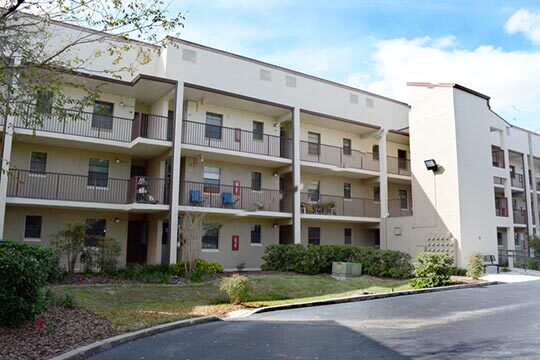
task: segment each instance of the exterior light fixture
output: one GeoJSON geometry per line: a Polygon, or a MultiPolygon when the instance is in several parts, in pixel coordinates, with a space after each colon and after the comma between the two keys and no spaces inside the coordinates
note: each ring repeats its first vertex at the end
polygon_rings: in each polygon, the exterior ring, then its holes
{"type": "Polygon", "coordinates": [[[115,223],[119,223],[120,221],[120,220],[117,216],[114,220],[115,223]]]}
{"type": "Polygon", "coordinates": [[[438,170],[438,166],[437,162],[433,159],[429,159],[424,161],[426,168],[429,172],[429,170],[436,172],[438,170]]]}
{"type": "Polygon", "coordinates": [[[125,105],[126,104],[122,101],[119,103],[120,107],[124,107],[125,105]]]}
{"type": "Polygon", "coordinates": [[[122,161],[118,158],[116,158],[115,161],[116,164],[118,164],[122,161]]]}
{"type": "Polygon", "coordinates": [[[273,228],[276,229],[280,226],[277,224],[273,224],[273,228]]]}

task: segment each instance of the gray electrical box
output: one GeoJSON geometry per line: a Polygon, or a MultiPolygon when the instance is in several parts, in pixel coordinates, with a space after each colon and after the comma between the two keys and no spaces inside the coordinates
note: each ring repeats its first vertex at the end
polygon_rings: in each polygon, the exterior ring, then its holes
{"type": "Polygon", "coordinates": [[[361,276],[362,266],[360,263],[344,262],[332,262],[332,275],[339,277],[356,277],[361,276]]]}

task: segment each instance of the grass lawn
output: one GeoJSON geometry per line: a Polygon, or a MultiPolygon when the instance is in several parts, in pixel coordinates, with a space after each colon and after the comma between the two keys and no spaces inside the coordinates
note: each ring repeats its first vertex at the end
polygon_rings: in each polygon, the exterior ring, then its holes
{"type": "MultiPolygon", "coordinates": [[[[151,284],[123,285],[61,285],[52,287],[53,291],[60,293],[68,291],[75,295],[77,303],[84,308],[101,314],[123,330],[128,331],[166,322],[198,316],[223,314],[241,307],[228,304],[226,297],[219,289],[219,279],[205,282],[180,285],[155,285],[151,284]]],[[[400,280],[384,279],[367,276],[339,281],[327,275],[308,276],[304,275],[250,275],[251,289],[249,301],[243,307],[258,307],[341,297],[367,293],[379,293],[410,289],[410,280],[400,280]]]]}

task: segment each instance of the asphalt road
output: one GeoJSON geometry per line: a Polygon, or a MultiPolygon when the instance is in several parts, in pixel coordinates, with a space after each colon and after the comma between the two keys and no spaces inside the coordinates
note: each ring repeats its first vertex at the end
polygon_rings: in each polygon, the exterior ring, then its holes
{"type": "Polygon", "coordinates": [[[377,300],[282,311],[255,315],[246,320],[215,322],[172,331],[119,346],[94,356],[94,360],[147,359],[250,359],[412,359],[540,359],[540,281],[527,282],[408,296],[377,300]]]}

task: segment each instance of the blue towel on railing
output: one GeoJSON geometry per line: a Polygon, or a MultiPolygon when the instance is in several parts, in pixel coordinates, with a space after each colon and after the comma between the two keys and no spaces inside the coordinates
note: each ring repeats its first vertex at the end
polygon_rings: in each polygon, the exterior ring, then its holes
{"type": "Polygon", "coordinates": [[[222,192],[222,201],[224,205],[230,205],[234,203],[232,193],[228,192],[224,192],[223,194],[222,192]]]}
{"type": "Polygon", "coordinates": [[[198,204],[202,202],[201,198],[201,194],[200,191],[196,190],[190,190],[189,195],[190,193],[190,203],[193,203],[198,204]]]}

